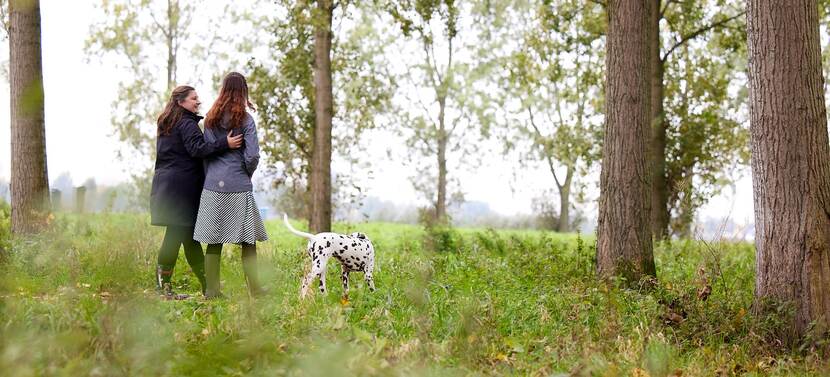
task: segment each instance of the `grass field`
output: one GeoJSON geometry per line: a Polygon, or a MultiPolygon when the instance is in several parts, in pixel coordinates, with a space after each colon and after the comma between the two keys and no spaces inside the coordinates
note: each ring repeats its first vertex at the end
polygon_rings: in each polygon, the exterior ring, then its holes
{"type": "MultiPolygon", "coordinates": [[[[369,293],[360,274],[352,274],[351,303],[340,302],[339,266],[329,262],[329,294],[299,301],[299,281],[308,262],[303,252],[304,240],[289,234],[278,221],[266,224],[271,240],[259,245],[261,274],[271,294],[254,302],[246,294],[238,248],[227,246],[223,255],[222,280],[225,301],[162,301],[154,294],[152,276],[163,230],[148,225],[148,217],[132,215],[57,216],[50,231],[35,239],[5,242],[10,255],[0,269],[0,374],[6,376],[234,375],[247,376],[300,375],[304,376],[371,375],[570,375],[701,376],[724,375],[828,375],[830,367],[812,341],[797,349],[785,349],[773,337],[784,315],[757,319],[748,312],[753,299],[753,245],[678,241],[657,247],[658,284],[649,290],[623,289],[597,282],[593,274],[594,238],[534,231],[499,231],[475,229],[429,231],[410,225],[372,223],[355,225],[335,224],[336,232],[364,231],[375,243],[379,268],[375,275],[378,291],[369,293]],[[697,294],[710,286],[712,294],[704,299],[697,294]]],[[[181,253],[174,278],[179,291],[195,293],[199,288],[181,253]]]]}

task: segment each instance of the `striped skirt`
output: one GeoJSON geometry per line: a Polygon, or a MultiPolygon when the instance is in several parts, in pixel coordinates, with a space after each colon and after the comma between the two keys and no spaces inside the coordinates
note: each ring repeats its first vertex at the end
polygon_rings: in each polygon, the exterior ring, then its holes
{"type": "Polygon", "coordinates": [[[196,241],[209,244],[232,243],[242,243],[253,244],[257,241],[264,241],[268,238],[252,192],[217,192],[204,189],[201,195],[201,199],[193,237],[196,241]]]}

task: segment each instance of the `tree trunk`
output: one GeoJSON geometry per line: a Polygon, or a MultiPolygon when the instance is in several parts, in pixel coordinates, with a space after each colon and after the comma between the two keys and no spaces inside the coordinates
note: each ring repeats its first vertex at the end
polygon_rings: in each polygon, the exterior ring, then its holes
{"type": "Polygon", "coordinates": [[[48,198],[49,194],[45,140],[44,101],[42,77],[41,32],[40,7],[38,0],[10,0],[9,5],[10,26],[9,41],[10,45],[11,133],[11,231],[18,234],[35,232],[43,227],[48,210],[48,198]]]}
{"type": "Polygon", "coordinates": [[[557,228],[558,232],[570,232],[570,218],[569,214],[570,202],[570,195],[571,185],[575,169],[572,165],[567,167],[565,180],[562,185],[558,187],[560,199],[560,211],[559,220],[557,228]]]}
{"type": "Polygon", "coordinates": [[[830,154],[822,75],[817,4],[815,0],[747,0],[747,9],[751,143],[756,235],[756,282],[754,310],[759,314],[775,310],[769,303],[793,304],[794,316],[782,336],[791,343],[805,335],[811,322],[816,321],[818,332],[826,331],[830,310],[830,185],[830,154]]]}
{"type": "Polygon", "coordinates": [[[597,241],[597,273],[602,278],[621,276],[633,284],[646,275],[655,275],[650,228],[650,174],[647,170],[648,164],[648,141],[650,137],[650,84],[648,36],[649,5],[647,0],[609,0],[607,9],[609,22],[607,38],[606,119],[601,176],[597,241]]]}
{"type": "Polygon", "coordinates": [[[311,216],[309,227],[315,233],[331,231],[331,216],[332,212],[331,193],[331,174],[332,134],[333,102],[331,60],[332,26],[333,8],[331,0],[317,0],[317,15],[322,18],[315,25],[314,55],[315,119],[314,140],[310,181],[311,195],[311,216]]]}
{"type": "Polygon", "coordinates": [[[650,160],[652,176],[651,185],[651,234],[656,240],[665,239],[668,235],[669,222],[668,203],[668,191],[666,173],[666,124],[664,120],[664,109],[663,105],[664,89],[664,63],[661,59],[661,41],[659,24],[661,17],[660,12],[661,0],[650,0],[651,12],[649,19],[649,36],[648,40],[650,52],[649,61],[651,80],[650,98],[651,118],[650,160]]]}
{"type": "MultiPolygon", "coordinates": [[[[165,34],[168,49],[167,64],[167,85],[168,93],[174,89],[175,83],[176,59],[174,47],[175,39],[175,34],[178,28],[173,16],[179,12],[174,12],[174,7],[173,0],[168,0],[167,16],[168,22],[168,28],[165,34]]],[[[178,8],[178,2],[174,5],[178,8]]]]}
{"type": "Polygon", "coordinates": [[[445,122],[445,111],[446,97],[439,97],[439,116],[438,121],[439,125],[437,143],[437,156],[438,170],[437,193],[435,220],[439,222],[446,222],[447,218],[447,161],[446,157],[447,141],[447,134],[445,122]]]}
{"type": "Polygon", "coordinates": [[[693,206],[692,197],[694,191],[692,188],[693,183],[694,167],[692,166],[684,169],[681,175],[684,177],[684,181],[689,183],[684,185],[682,192],[678,193],[679,200],[679,204],[677,208],[677,215],[674,221],[675,226],[674,229],[676,235],[681,238],[691,238],[693,235],[693,228],[695,211],[693,206]]]}

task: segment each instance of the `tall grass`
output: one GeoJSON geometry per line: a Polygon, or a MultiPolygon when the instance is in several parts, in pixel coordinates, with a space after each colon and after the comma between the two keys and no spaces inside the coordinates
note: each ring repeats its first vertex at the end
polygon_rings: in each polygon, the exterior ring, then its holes
{"type": "MultiPolygon", "coordinates": [[[[828,374],[830,369],[817,350],[792,351],[769,341],[766,331],[776,327],[776,318],[755,319],[747,312],[752,301],[753,249],[749,244],[703,244],[688,240],[657,246],[658,283],[649,290],[629,290],[598,283],[594,276],[594,241],[591,237],[532,231],[498,231],[482,229],[440,229],[427,232],[416,226],[376,223],[335,225],[336,232],[364,231],[375,243],[379,268],[375,277],[379,290],[370,294],[358,273],[352,277],[351,303],[340,302],[339,266],[329,263],[329,294],[302,301],[298,298],[300,279],[308,262],[303,251],[305,240],[289,234],[278,222],[266,224],[271,241],[259,244],[261,276],[272,293],[253,302],[246,293],[238,248],[225,246],[221,277],[227,300],[160,301],[154,294],[152,276],[163,230],[149,226],[146,216],[111,215],[59,216],[45,235],[8,242],[9,257],[0,269],[0,372],[12,376],[61,375],[201,375],[304,375],[313,376],[360,375],[645,375],[828,374]]],[[[196,294],[199,286],[181,255],[173,278],[178,290],[196,294]]]]}

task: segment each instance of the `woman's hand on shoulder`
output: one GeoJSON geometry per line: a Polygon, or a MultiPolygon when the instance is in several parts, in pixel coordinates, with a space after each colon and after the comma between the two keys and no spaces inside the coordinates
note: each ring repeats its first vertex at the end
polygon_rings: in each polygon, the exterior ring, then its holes
{"type": "Polygon", "coordinates": [[[231,136],[232,132],[227,133],[227,139],[228,145],[230,149],[237,149],[242,145],[243,139],[244,134],[240,134],[235,136],[231,136]]]}

